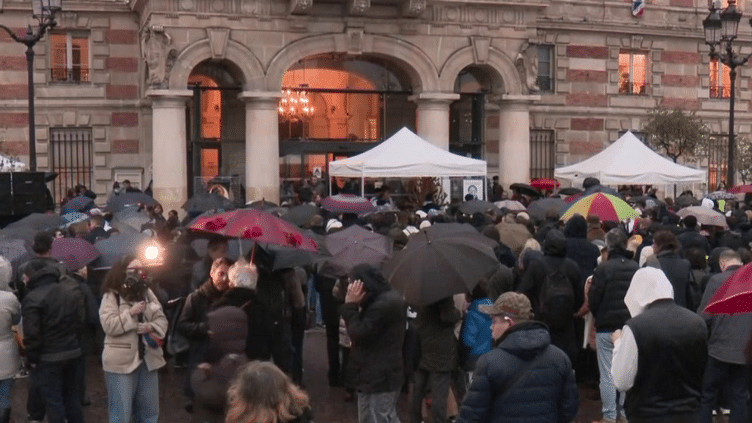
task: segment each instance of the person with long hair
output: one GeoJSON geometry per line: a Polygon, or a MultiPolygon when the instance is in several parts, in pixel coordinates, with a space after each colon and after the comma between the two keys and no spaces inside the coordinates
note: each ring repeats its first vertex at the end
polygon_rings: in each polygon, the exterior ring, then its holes
{"type": "Polygon", "coordinates": [[[311,421],[311,411],[308,395],[292,382],[290,378],[272,363],[263,361],[253,361],[243,368],[228,390],[228,407],[226,417],[226,423],[305,423],[311,421]]]}
{"type": "Polygon", "coordinates": [[[105,278],[102,288],[103,295],[99,313],[105,336],[102,360],[108,397],[109,422],[129,422],[133,416],[135,422],[157,423],[159,414],[158,369],[165,365],[161,344],[167,331],[168,325],[167,319],[157,298],[150,288],[147,270],[140,261],[131,256],[126,256],[110,269],[105,278]]]}

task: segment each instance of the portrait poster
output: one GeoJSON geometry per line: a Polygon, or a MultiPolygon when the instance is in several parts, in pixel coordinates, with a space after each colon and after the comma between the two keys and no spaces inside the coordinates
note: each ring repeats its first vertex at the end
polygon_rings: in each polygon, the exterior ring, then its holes
{"type": "Polygon", "coordinates": [[[463,201],[469,193],[470,194],[473,195],[474,199],[480,200],[484,200],[483,179],[464,179],[463,182],[463,201]]]}

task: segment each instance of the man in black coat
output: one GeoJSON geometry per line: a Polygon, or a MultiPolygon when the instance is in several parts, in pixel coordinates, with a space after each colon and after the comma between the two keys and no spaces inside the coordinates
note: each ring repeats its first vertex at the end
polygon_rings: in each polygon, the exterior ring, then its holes
{"type": "Polygon", "coordinates": [[[611,368],[613,348],[612,332],[622,328],[631,315],[624,302],[624,299],[634,274],[638,269],[638,264],[632,258],[632,253],[626,250],[627,238],[623,230],[617,228],[609,231],[606,235],[606,242],[608,250],[608,259],[600,264],[594,271],[591,288],[589,292],[589,306],[595,320],[596,336],[596,346],[600,375],[600,388],[603,418],[600,422],[614,422],[618,418],[622,421],[626,421],[626,416],[623,409],[624,395],[618,395],[611,374],[611,368]]]}
{"type": "Polygon", "coordinates": [[[699,291],[699,284],[689,284],[694,278],[689,261],[679,256],[679,242],[674,234],[666,230],[660,230],[655,233],[653,246],[654,250],[654,255],[648,258],[646,262],[647,266],[658,268],[662,270],[670,282],[673,287],[674,293],[673,297],[676,304],[694,310],[698,304],[699,295],[695,295],[695,285],[699,291]]]}
{"type": "Polygon", "coordinates": [[[402,351],[406,327],[406,305],[401,295],[391,288],[380,270],[371,265],[363,264],[354,267],[349,276],[350,281],[341,314],[352,342],[347,371],[357,392],[359,423],[390,423],[399,422],[396,410],[396,405],[404,379],[402,351]]]}
{"type": "Polygon", "coordinates": [[[516,422],[557,423],[571,422],[576,416],[579,404],[578,393],[570,360],[560,349],[551,344],[545,324],[531,320],[533,316],[530,302],[524,294],[508,292],[501,295],[492,306],[479,306],[480,311],[492,316],[492,334],[496,347],[480,357],[476,365],[472,383],[463,401],[457,423],[516,422]]]}
{"type": "Polygon", "coordinates": [[[531,302],[535,316],[548,325],[552,344],[562,349],[569,357],[571,361],[575,360],[578,351],[574,326],[574,313],[581,307],[584,300],[583,286],[579,267],[574,261],[566,257],[567,251],[567,241],[562,232],[556,229],[552,229],[547,232],[543,248],[544,256],[529,264],[517,290],[527,295],[531,302]],[[563,273],[571,286],[574,300],[572,312],[568,315],[556,316],[546,315],[542,309],[543,286],[547,276],[558,269],[563,273]]]}
{"type": "Polygon", "coordinates": [[[644,268],[636,272],[624,300],[632,317],[621,330],[614,332],[614,353],[611,371],[615,385],[620,392],[626,392],[625,408],[630,423],[698,423],[704,369],[707,358],[707,330],[700,316],[673,302],[673,286],[661,270],[653,268],[644,268]]]}
{"type": "Polygon", "coordinates": [[[750,395],[745,378],[745,372],[749,371],[744,351],[752,329],[752,314],[714,315],[704,313],[704,309],[723,283],[740,268],[742,264],[739,254],[735,250],[725,249],[719,254],[719,262],[722,272],[710,278],[697,311],[705,320],[709,328],[708,351],[709,355],[703,382],[700,423],[712,423],[712,411],[715,407],[718,393],[721,387],[725,385],[731,411],[729,423],[749,422],[747,403],[750,395]]]}
{"type": "Polygon", "coordinates": [[[682,223],[685,228],[685,230],[676,237],[681,244],[682,248],[685,251],[691,248],[700,248],[704,250],[707,255],[710,251],[710,246],[708,240],[699,233],[697,218],[694,216],[689,215],[682,219],[682,223]]]}

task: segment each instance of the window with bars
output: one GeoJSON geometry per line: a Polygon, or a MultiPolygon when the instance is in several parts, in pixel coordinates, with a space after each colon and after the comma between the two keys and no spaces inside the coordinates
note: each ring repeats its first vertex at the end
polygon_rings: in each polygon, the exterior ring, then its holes
{"type": "Polygon", "coordinates": [[[728,149],[728,135],[724,134],[714,134],[709,137],[707,150],[708,166],[708,184],[709,190],[716,190],[721,184],[725,186],[727,179],[728,149]]]}
{"type": "Polygon", "coordinates": [[[555,50],[553,45],[537,45],[538,59],[538,71],[536,83],[539,88],[542,92],[554,92],[555,71],[554,62],[554,52],[555,50]]]}
{"type": "Polygon", "coordinates": [[[62,82],[77,83],[90,81],[89,39],[88,34],[75,32],[63,32],[50,34],[50,43],[51,53],[50,64],[51,82],[62,82]]]}
{"type": "Polygon", "coordinates": [[[710,70],[709,74],[710,78],[710,98],[730,98],[730,88],[731,82],[730,67],[720,63],[718,59],[714,58],[709,62],[710,70]]]}
{"type": "Polygon", "coordinates": [[[58,174],[53,185],[53,195],[57,203],[65,196],[68,189],[73,189],[76,185],[81,184],[91,189],[93,173],[93,152],[92,129],[88,127],[77,127],[73,128],[50,128],[50,151],[52,171],[58,174]]]}
{"type": "Polygon", "coordinates": [[[549,178],[554,178],[555,156],[555,145],[554,130],[530,129],[530,150],[531,154],[530,169],[530,179],[549,178]]]}
{"type": "Polygon", "coordinates": [[[648,74],[649,64],[647,52],[621,52],[619,55],[619,94],[647,95],[648,74]]]}

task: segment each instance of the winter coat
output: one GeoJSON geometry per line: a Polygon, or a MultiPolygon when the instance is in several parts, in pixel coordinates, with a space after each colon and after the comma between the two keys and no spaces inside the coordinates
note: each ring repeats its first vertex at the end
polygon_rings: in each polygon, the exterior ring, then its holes
{"type": "Polygon", "coordinates": [[[584,286],[584,281],[591,275],[598,264],[597,260],[600,255],[600,251],[596,245],[584,238],[567,237],[566,242],[566,257],[574,261],[579,267],[581,278],[581,286],[584,286]]]}
{"type": "Polygon", "coordinates": [[[249,362],[244,354],[228,354],[219,361],[207,369],[198,367],[191,375],[190,381],[194,396],[194,412],[190,422],[203,423],[225,423],[225,410],[227,403],[227,391],[231,382],[242,367],[249,362]]]}
{"type": "Polygon", "coordinates": [[[214,286],[211,280],[207,280],[186,298],[182,311],[178,319],[176,328],[181,334],[189,339],[193,345],[200,341],[205,341],[208,337],[208,322],[206,316],[212,305],[216,301],[221,297],[223,293],[217,290],[214,286]]]}
{"type": "Polygon", "coordinates": [[[415,323],[417,328],[421,354],[418,367],[429,372],[450,372],[455,370],[459,365],[457,339],[454,335],[454,328],[461,319],[461,315],[454,305],[453,299],[451,297],[425,307],[419,310],[415,323]]]}
{"type": "Polygon", "coordinates": [[[246,313],[238,307],[228,305],[215,308],[207,314],[209,327],[212,333],[207,345],[207,349],[203,358],[203,362],[214,363],[219,362],[226,354],[245,354],[246,342],[248,330],[248,321],[246,313]]]}
{"type": "Polygon", "coordinates": [[[233,306],[241,308],[247,314],[247,332],[245,352],[249,359],[259,359],[263,360],[271,358],[271,340],[275,335],[275,326],[266,309],[265,303],[259,300],[258,295],[250,289],[237,287],[229,289],[217,300],[211,306],[215,309],[226,306],[233,306]]]}
{"type": "Polygon", "coordinates": [[[11,327],[19,323],[21,316],[21,306],[15,295],[11,293],[6,283],[5,290],[0,285],[0,357],[4,357],[0,362],[0,380],[8,379],[12,377],[17,373],[21,366],[21,362],[14,333],[11,331],[11,327]]]}
{"type": "Polygon", "coordinates": [[[704,319],[709,329],[708,350],[709,356],[726,363],[739,364],[747,364],[744,352],[747,342],[752,332],[752,314],[739,314],[729,315],[704,313],[703,311],[711,299],[723,284],[740,266],[731,266],[724,272],[711,277],[709,281],[697,311],[704,319]]]}
{"type": "Polygon", "coordinates": [[[544,423],[570,423],[576,416],[579,404],[578,393],[571,364],[567,356],[558,348],[550,344],[550,338],[545,325],[539,322],[530,321],[518,323],[507,330],[496,347],[478,360],[472,382],[461,407],[458,423],[525,423],[529,422],[544,423]],[[505,393],[500,393],[516,374],[515,370],[522,368],[539,355],[543,355],[505,393]]]}
{"type": "Polygon", "coordinates": [[[496,270],[489,277],[488,283],[489,291],[489,296],[493,302],[503,293],[513,290],[514,278],[512,269],[503,264],[499,264],[496,270]]]}
{"type": "Polygon", "coordinates": [[[32,274],[28,286],[29,290],[22,303],[22,311],[24,342],[27,352],[27,357],[30,363],[63,361],[78,357],[82,354],[81,343],[81,337],[84,325],[85,310],[77,307],[85,307],[85,299],[82,292],[74,293],[66,290],[58,283],[60,276],[60,268],[53,261],[50,264],[32,274]],[[73,297],[80,294],[80,298],[73,297]]]}
{"type": "Polygon", "coordinates": [[[685,307],[692,303],[689,287],[690,278],[693,277],[691,274],[691,266],[688,260],[682,258],[676,253],[669,251],[665,251],[657,254],[651,259],[650,257],[645,264],[648,266],[658,268],[662,270],[670,282],[674,290],[674,299],[676,304],[685,307]]]}
{"type": "Polygon", "coordinates": [[[492,305],[492,301],[488,298],[481,298],[473,301],[469,306],[464,318],[461,333],[462,350],[466,350],[463,364],[465,369],[473,369],[478,358],[492,349],[493,340],[491,328],[492,320],[491,316],[479,311],[478,307],[482,305],[492,305]]]}
{"type": "Polygon", "coordinates": [[[345,303],[341,309],[341,314],[346,323],[348,333],[352,342],[351,351],[347,368],[354,386],[359,391],[365,393],[381,393],[399,391],[404,381],[402,349],[406,327],[406,304],[398,292],[390,290],[379,294],[362,306],[362,311],[358,303],[345,303]]]}
{"type": "Polygon", "coordinates": [[[630,258],[628,252],[618,249],[609,251],[609,258],[595,269],[592,285],[589,294],[589,307],[595,319],[595,325],[597,332],[611,332],[622,328],[631,315],[624,302],[624,299],[634,274],[638,269],[638,264],[630,258]]]}
{"type": "MultiPolygon", "coordinates": [[[[102,354],[102,366],[105,372],[121,374],[128,374],[136,370],[144,360],[150,372],[165,366],[165,362],[161,346],[152,347],[145,341],[144,336],[137,334],[137,327],[140,317],[131,315],[130,308],[135,304],[112,292],[108,292],[103,295],[99,311],[100,318],[105,335],[104,346],[102,354]],[[143,360],[139,355],[139,343],[143,344],[144,352],[143,360]]],[[[151,324],[153,331],[150,336],[164,340],[168,327],[167,319],[158,300],[152,291],[148,290],[146,296],[146,307],[143,313],[143,321],[151,324]]]]}
{"type": "Polygon", "coordinates": [[[709,253],[710,249],[709,243],[706,237],[702,236],[697,230],[689,229],[682,233],[677,236],[677,240],[679,241],[681,245],[683,250],[685,251],[691,248],[699,248],[703,250],[706,254],[709,253]]]}

